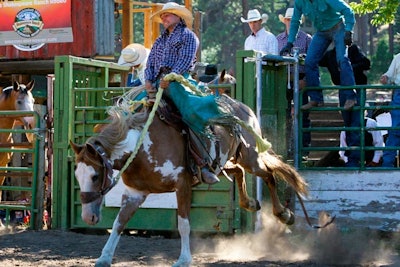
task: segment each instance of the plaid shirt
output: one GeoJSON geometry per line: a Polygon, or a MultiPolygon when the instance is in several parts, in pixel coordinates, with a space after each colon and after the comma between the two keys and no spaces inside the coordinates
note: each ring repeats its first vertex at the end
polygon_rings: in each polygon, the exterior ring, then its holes
{"type": "Polygon", "coordinates": [[[181,21],[174,29],[171,34],[166,30],[157,38],[150,52],[145,71],[145,79],[154,83],[159,76],[161,67],[167,67],[177,74],[183,74],[191,70],[194,66],[196,58],[196,53],[199,46],[199,41],[196,35],[181,21]]]}
{"type": "MultiPolygon", "coordinates": [[[[306,54],[312,39],[311,35],[303,31],[299,31],[297,37],[293,43],[294,47],[298,47],[299,49],[299,54],[306,54]]],[[[278,50],[281,51],[283,47],[287,44],[288,40],[288,35],[286,31],[281,33],[276,37],[278,41],[278,50]]],[[[301,73],[305,73],[305,66],[301,63],[299,66],[299,72],[301,73]]]]}

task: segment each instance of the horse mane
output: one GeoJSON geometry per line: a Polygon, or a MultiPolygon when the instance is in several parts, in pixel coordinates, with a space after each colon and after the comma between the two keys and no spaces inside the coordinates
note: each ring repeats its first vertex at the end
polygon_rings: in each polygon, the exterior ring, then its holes
{"type": "Polygon", "coordinates": [[[141,129],[148,116],[147,108],[144,112],[132,113],[128,106],[117,106],[113,106],[108,109],[108,113],[110,118],[111,118],[111,122],[101,129],[101,130],[98,134],[93,136],[88,139],[88,143],[96,144],[100,144],[108,155],[110,155],[116,145],[120,142],[126,138],[129,129],[141,129]]]}
{"type": "Polygon", "coordinates": [[[2,89],[2,94],[1,92],[0,97],[5,97],[3,98],[8,99],[11,95],[11,91],[12,93],[13,86],[9,86],[7,87],[6,87],[2,89]]]}

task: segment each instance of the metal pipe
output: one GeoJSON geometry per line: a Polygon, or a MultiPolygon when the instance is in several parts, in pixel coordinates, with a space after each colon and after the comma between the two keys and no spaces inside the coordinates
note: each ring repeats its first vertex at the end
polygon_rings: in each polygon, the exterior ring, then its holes
{"type": "Polygon", "coordinates": [[[297,170],[300,164],[299,159],[301,158],[299,155],[299,131],[298,127],[299,123],[299,64],[298,66],[299,58],[299,48],[295,47],[293,49],[293,53],[294,63],[293,61],[294,68],[293,81],[294,81],[293,85],[293,89],[294,115],[293,124],[294,146],[294,166],[297,170]]]}

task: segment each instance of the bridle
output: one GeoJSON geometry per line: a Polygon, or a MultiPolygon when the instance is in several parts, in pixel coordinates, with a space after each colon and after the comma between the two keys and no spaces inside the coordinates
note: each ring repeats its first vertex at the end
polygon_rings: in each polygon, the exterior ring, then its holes
{"type": "Polygon", "coordinates": [[[114,179],[113,174],[113,170],[111,162],[107,157],[105,152],[103,148],[102,147],[95,144],[88,143],[85,145],[87,145],[93,148],[98,154],[102,160],[103,174],[103,178],[102,185],[99,191],[95,192],[82,192],[80,193],[81,203],[84,204],[92,202],[103,196],[107,193],[114,187],[116,183],[116,179],[114,179]]]}

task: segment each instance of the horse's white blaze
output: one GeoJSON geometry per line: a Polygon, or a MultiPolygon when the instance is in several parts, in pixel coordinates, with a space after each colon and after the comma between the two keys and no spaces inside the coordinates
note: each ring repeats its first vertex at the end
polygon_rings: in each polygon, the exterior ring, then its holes
{"type": "Polygon", "coordinates": [[[80,161],[77,165],[75,172],[75,176],[79,183],[81,192],[89,192],[93,191],[92,185],[93,185],[91,178],[96,174],[95,170],[92,166],[88,166],[88,165],[80,161]]]}
{"type": "Polygon", "coordinates": [[[176,181],[178,179],[178,175],[185,170],[184,169],[182,166],[174,166],[174,164],[169,160],[165,161],[162,166],[159,166],[155,167],[155,171],[161,173],[163,177],[163,180],[172,178],[172,179],[176,181]]]}
{"type": "Polygon", "coordinates": [[[124,154],[133,152],[134,148],[135,148],[140,136],[140,131],[133,129],[132,129],[128,131],[127,136],[124,140],[115,145],[114,149],[110,158],[111,161],[114,161],[116,159],[121,159],[124,154]]]}

